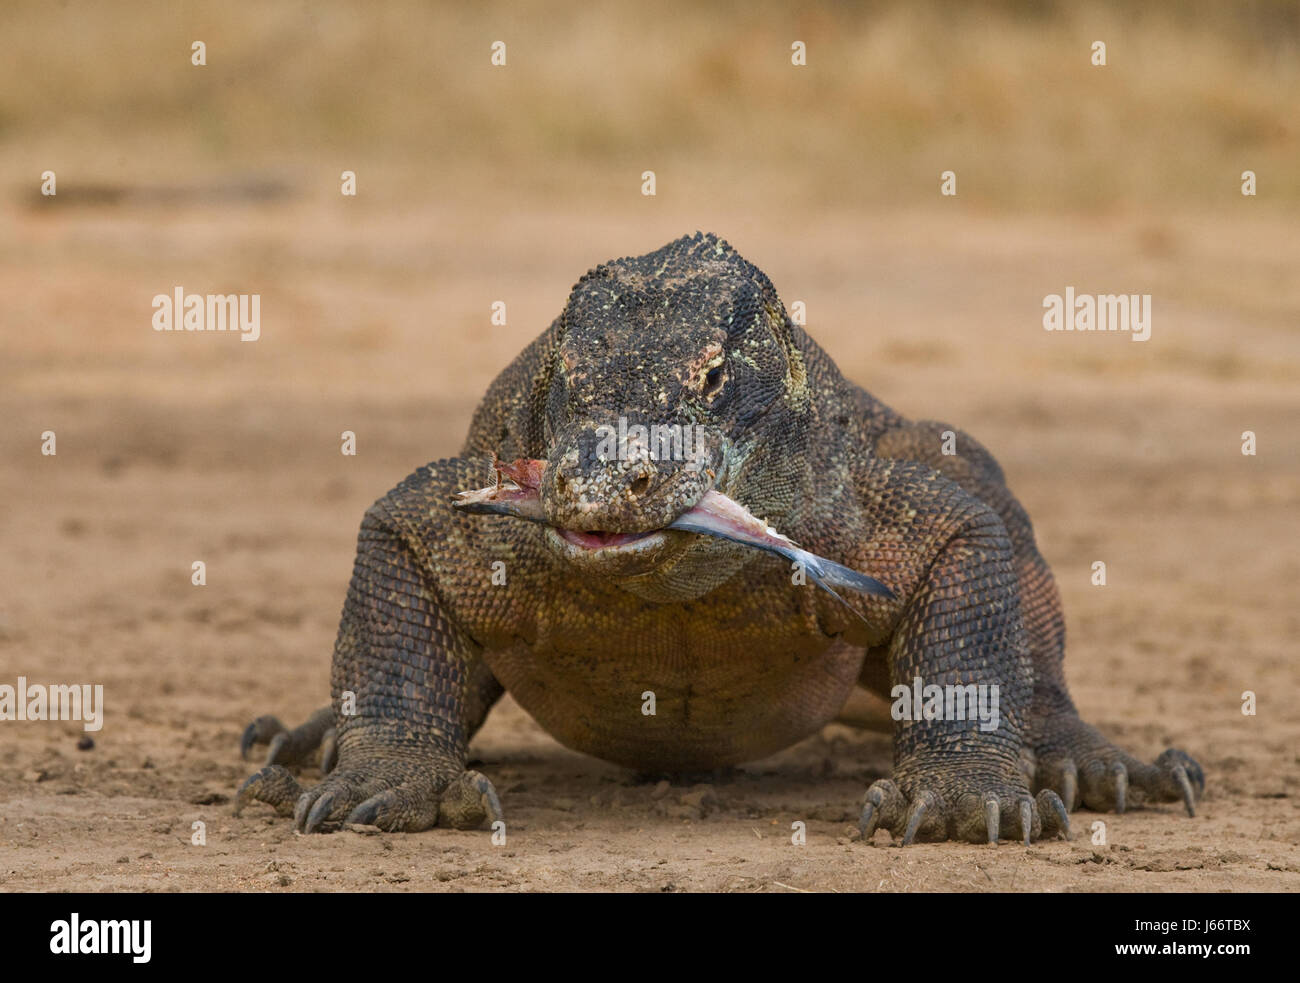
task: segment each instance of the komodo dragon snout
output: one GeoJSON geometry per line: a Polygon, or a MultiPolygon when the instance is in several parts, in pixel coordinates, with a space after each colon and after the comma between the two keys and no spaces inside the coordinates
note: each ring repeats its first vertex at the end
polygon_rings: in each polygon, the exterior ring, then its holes
{"type": "Polygon", "coordinates": [[[540,487],[543,512],[565,540],[581,548],[594,549],[629,542],[666,527],[694,506],[713,485],[725,460],[725,438],[716,428],[689,422],[658,422],[636,414],[611,410],[565,427],[555,440],[540,487]]]}

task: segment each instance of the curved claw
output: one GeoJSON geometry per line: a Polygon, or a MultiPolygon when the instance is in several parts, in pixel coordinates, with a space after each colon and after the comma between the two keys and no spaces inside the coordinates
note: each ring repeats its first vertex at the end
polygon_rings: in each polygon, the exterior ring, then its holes
{"type": "Polygon", "coordinates": [[[1062,776],[1062,788],[1061,797],[1066,813],[1073,811],[1077,800],[1077,792],[1078,774],[1077,767],[1074,762],[1070,760],[1064,768],[1062,776]]]}
{"type": "Polygon", "coordinates": [[[1204,793],[1205,787],[1205,780],[1204,773],[1199,764],[1193,759],[1184,755],[1186,762],[1186,770],[1198,797],[1204,793]]]}
{"type": "Polygon", "coordinates": [[[323,823],[327,820],[332,812],[338,796],[337,792],[330,790],[321,795],[311,807],[310,811],[306,817],[305,823],[300,826],[302,832],[310,834],[318,830],[323,823]]]}
{"type": "Polygon", "coordinates": [[[883,792],[873,785],[865,794],[863,807],[858,826],[862,840],[869,840],[874,834],[878,825],[884,802],[883,792]]]}
{"type": "Polygon", "coordinates": [[[477,773],[472,785],[480,794],[480,801],[489,822],[504,821],[504,814],[495,788],[486,776],[477,773]]]}
{"type": "Polygon", "coordinates": [[[1204,791],[1205,783],[1204,774],[1199,764],[1186,753],[1176,749],[1168,749],[1155,760],[1155,767],[1161,771],[1172,788],[1166,787],[1164,791],[1181,797],[1189,817],[1195,817],[1195,802],[1204,791]]]}
{"type": "Polygon", "coordinates": [[[271,741],[266,760],[267,765],[288,763],[287,758],[283,752],[290,742],[290,735],[287,731],[274,735],[271,741]]]}
{"type": "Polygon", "coordinates": [[[1043,789],[1038,796],[1038,805],[1043,817],[1045,831],[1049,828],[1054,828],[1062,839],[1068,840],[1072,837],[1067,806],[1060,796],[1050,789],[1043,789]]]}
{"type": "Polygon", "coordinates": [[[1031,845],[1032,835],[1032,819],[1033,815],[1032,804],[1031,800],[1022,800],[1020,804],[1020,824],[1024,839],[1023,842],[1025,846],[1031,845]]]}
{"type": "Polygon", "coordinates": [[[244,807],[251,802],[261,802],[271,805],[279,815],[287,815],[293,812],[293,804],[302,794],[302,790],[298,783],[286,769],[278,766],[269,766],[263,768],[245,780],[236,793],[233,811],[234,815],[240,815],[244,807]]]}
{"type": "MultiPolygon", "coordinates": [[[[240,753],[242,758],[247,759],[249,752],[254,745],[267,743],[287,730],[279,719],[271,715],[265,715],[257,718],[247,726],[241,737],[240,746],[240,753]]],[[[276,763],[268,760],[267,764],[276,763]]]]}
{"type": "Polygon", "coordinates": [[[903,846],[911,845],[929,808],[931,801],[928,797],[922,796],[912,804],[902,842],[903,846]]]}
{"type": "Polygon", "coordinates": [[[891,780],[882,779],[873,783],[867,790],[864,796],[862,813],[859,822],[859,829],[863,839],[868,841],[880,826],[888,829],[895,838],[907,813],[908,803],[899,789],[891,780]]]}
{"type": "Polygon", "coordinates": [[[1127,801],[1128,779],[1127,768],[1121,763],[1117,763],[1111,768],[1111,773],[1114,777],[1115,791],[1115,812],[1122,815],[1126,810],[1127,801]]]}
{"type": "Polygon", "coordinates": [[[365,825],[374,825],[382,804],[382,794],[371,797],[354,808],[348,816],[346,822],[350,824],[365,825]]]}
{"type": "Polygon", "coordinates": [[[1173,778],[1181,792],[1184,804],[1189,817],[1195,817],[1195,795],[1187,771],[1181,764],[1173,769],[1173,778]]]}
{"type": "Polygon", "coordinates": [[[988,836],[988,843],[996,846],[999,838],[1000,826],[1000,806],[996,798],[991,796],[985,800],[985,810],[986,828],[988,836]]]}

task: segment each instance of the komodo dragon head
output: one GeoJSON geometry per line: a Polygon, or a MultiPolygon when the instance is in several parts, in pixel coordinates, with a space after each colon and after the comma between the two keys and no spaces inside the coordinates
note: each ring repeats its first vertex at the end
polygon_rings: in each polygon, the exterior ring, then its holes
{"type": "Polygon", "coordinates": [[[545,402],[546,457],[497,463],[498,485],[461,494],[455,506],[465,511],[507,514],[544,524],[549,546],[566,561],[603,576],[652,601],[696,597],[730,578],[762,549],[803,563],[815,582],[875,593],[886,591],[877,582],[801,550],[778,532],[812,484],[807,451],[812,399],[795,328],[768,278],[720,238],[697,233],[642,256],[615,260],[594,268],[575,285],[559,322],[545,402]]]}

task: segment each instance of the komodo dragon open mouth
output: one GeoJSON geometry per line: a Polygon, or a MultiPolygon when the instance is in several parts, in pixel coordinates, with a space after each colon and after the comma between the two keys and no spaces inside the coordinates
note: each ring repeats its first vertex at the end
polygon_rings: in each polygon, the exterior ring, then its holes
{"type": "Polygon", "coordinates": [[[848,607],[834,588],[840,588],[866,595],[894,598],[893,592],[879,581],[803,549],[749,512],[745,507],[713,488],[706,491],[696,504],[662,529],[639,533],[580,531],[552,526],[544,514],[540,492],[546,460],[519,459],[513,462],[492,461],[498,478],[494,486],[459,493],[452,507],[468,513],[507,515],[553,527],[568,543],[587,550],[618,549],[671,530],[720,538],[769,552],[801,565],[810,579],[848,607]]]}

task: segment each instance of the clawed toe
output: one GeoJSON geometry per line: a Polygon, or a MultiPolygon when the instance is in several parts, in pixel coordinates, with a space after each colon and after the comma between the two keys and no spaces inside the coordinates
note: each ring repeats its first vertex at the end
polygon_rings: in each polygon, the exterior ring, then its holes
{"type": "MultiPolygon", "coordinates": [[[[910,845],[915,839],[928,815],[934,820],[941,820],[942,801],[937,795],[928,791],[922,791],[915,798],[908,812],[907,819],[902,841],[903,846],[910,845]]],[[[929,824],[933,827],[937,823],[933,821],[929,824]]]]}
{"type": "Polygon", "coordinates": [[[295,808],[295,824],[301,832],[309,834],[317,831],[331,817],[337,806],[342,805],[340,792],[334,789],[328,789],[317,795],[308,792],[302,796],[295,808]]]}
{"type": "Polygon", "coordinates": [[[907,807],[906,801],[895,784],[891,780],[883,779],[872,784],[866,792],[859,821],[859,830],[863,840],[870,840],[877,828],[892,829],[903,815],[907,807]]]}
{"type": "Polygon", "coordinates": [[[995,844],[1003,837],[1019,840],[1027,845],[1045,832],[1069,835],[1069,825],[1064,805],[1055,792],[1042,793],[1036,801],[1010,782],[990,789],[969,788],[949,799],[925,787],[914,793],[909,801],[891,780],[874,782],[865,794],[859,827],[863,840],[869,840],[878,828],[887,828],[895,840],[906,846],[918,841],[948,839],[995,844]]]}
{"type": "Polygon", "coordinates": [[[1042,821],[1043,835],[1055,835],[1064,840],[1069,840],[1071,836],[1068,805],[1055,791],[1048,789],[1041,789],[1036,798],[1038,808],[1042,821]]]}
{"type": "Polygon", "coordinates": [[[238,816],[244,807],[251,802],[262,802],[273,806],[279,816],[293,815],[295,804],[303,793],[300,785],[288,770],[278,765],[271,765],[263,768],[245,781],[237,792],[234,807],[234,814],[238,816]]]}
{"type": "Polygon", "coordinates": [[[251,800],[272,803],[280,815],[292,815],[296,830],[305,834],[330,831],[345,823],[373,825],[390,832],[419,832],[440,824],[466,829],[480,827],[486,818],[495,822],[504,818],[498,795],[490,781],[478,771],[439,773],[407,757],[351,760],[337,766],[316,786],[304,790],[287,769],[279,765],[266,766],[241,786],[236,803],[237,810],[251,800]]]}
{"type": "Polygon", "coordinates": [[[1078,763],[1072,758],[1053,757],[1040,759],[1035,782],[1040,790],[1058,793],[1067,816],[1080,803],[1088,808],[1124,814],[1130,807],[1147,802],[1182,802],[1188,816],[1195,816],[1196,803],[1204,792],[1204,774],[1198,763],[1184,752],[1172,749],[1161,754],[1153,764],[1143,764],[1112,745],[1106,744],[1079,755],[1078,763]]]}
{"type": "Polygon", "coordinates": [[[326,763],[332,765],[335,755],[335,716],[331,707],[324,707],[317,711],[301,726],[289,729],[276,716],[266,715],[256,718],[243,732],[240,743],[240,755],[246,759],[254,746],[268,745],[268,752],[265,764],[292,767],[304,764],[317,749],[321,750],[322,771],[327,773],[326,763]]]}
{"type": "Polygon", "coordinates": [[[386,792],[371,797],[357,806],[349,813],[346,822],[350,824],[371,825],[377,825],[376,821],[385,802],[385,797],[391,797],[391,792],[386,792]]]}
{"type": "Polygon", "coordinates": [[[1114,811],[1118,814],[1123,814],[1127,807],[1129,778],[1127,769],[1122,762],[1116,762],[1109,770],[1111,793],[1114,805],[1114,811]]]}
{"type": "Polygon", "coordinates": [[[1032,841],[1034,830],[1034,814],[1033,801],[1027,798],[1020,801],[1019,816],[1020,821],[1019,830],[1025,846],[1029,846],[1032,841]]]}
{"type": "Polygon", "coordinates": [[[1167,801],[1182,801],[1189,817],[1195,817],[1195,803],[1204,792],[1205,784],[1204,774],[1199,764],[1182,750],[1168,749],[1157,758],[1153,766],[1159,775],[1160,797],[1167,801]]]}
{"type": "Polygon", "coordinates": [[[441,825],[461,829],[471,829],[480,827],[484,821],[493,822],[504,821],[504,816],[496,790],[488,778],[477,771],[470,770],[464,773],[442,793],[437,820],[441,825]]]}
{"type": "Polygon", "coordinates": [[[240,747],[241,757],[247,760],[251,749],[256,745],[265,745],[271,743],[276,736],[281,734],[287,729],[279,719],[271,715],[265,715],[257,718],[247,726],[241,738],[240,747]]]}

